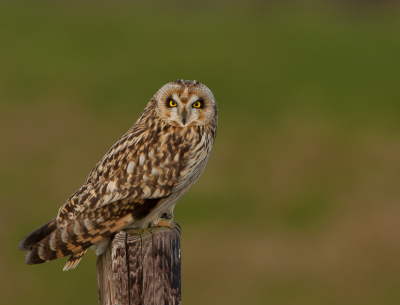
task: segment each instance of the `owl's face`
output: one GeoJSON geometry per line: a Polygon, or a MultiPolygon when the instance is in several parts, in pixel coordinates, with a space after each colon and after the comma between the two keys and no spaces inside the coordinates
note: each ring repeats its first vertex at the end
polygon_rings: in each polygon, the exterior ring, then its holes
{"type": "Polygon", "coordinates": [[[184,127],[196,125],[207,125],[217,114],[217,109],[215,100],[212,93],[206,86],[195,81],[188,81],[179,80],[167,84],[160,89],[155,96],[156,102],[156,111],[161,119],[173,125],[184,127]]]}

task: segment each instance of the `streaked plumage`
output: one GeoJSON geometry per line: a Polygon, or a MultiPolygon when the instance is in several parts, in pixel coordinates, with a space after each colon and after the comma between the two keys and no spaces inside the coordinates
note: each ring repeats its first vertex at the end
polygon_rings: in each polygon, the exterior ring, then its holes
{"type": "Polygon", "coordinates": [[[72,255],[63,270],[75,268],[79,261],[90,246],[94,245],[96,254],[100,255],[106,248],[112,234],[128,227],[145,227],[161,225],[173,226],[173,210],[176,203],[200,177],[206,165],[216,136],[217,126],[217,106],[211,91],[205,86],[195,81],[177,80],[162,87],[149,102],[139,118],[133,126],[108,152],[92,171],[82,187],[66,201],[59,211],[57,217],[29,234],[19,244],[19,250],[29,251],[26,257],[26,264],[38,264],[69,255],[72,255]]]}

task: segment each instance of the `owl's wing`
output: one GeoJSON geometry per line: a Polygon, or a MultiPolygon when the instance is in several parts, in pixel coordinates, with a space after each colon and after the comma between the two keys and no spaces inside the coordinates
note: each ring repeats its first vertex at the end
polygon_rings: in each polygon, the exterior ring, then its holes
{"type": "Polygon", "coordinates": [[[56,220],[57,224],[52,232],[39,231],[41,239],[37,234],[30,234],[20,243],[24,245],[31,245],[29,236],[35,236],[35,242],[30,249],[25,248],[30,251],[26,257],[26,264],[37,264],[45,262],[72,254],[71,260],[66,264],[66,269],[75,267],[88,247],[98,243],[114,233],[119,231],[134,221],[144,219],[159,203],[172,194],[185,169],[185,165],[189,148],[182,140],[175,138],[173,133],[162,133],[158,130],[145,130],[139,133],[132,132],[125,135],[117,142],[91,172],[86,182],[60,209],[56,220]]]}
{"type": "Polygon", "coordinates": [[[133,201],[166,197],[171,194],[185,167],[189,147],[181,140],[175,139],[173,134],[167,132],[162,134],[157,130],[145,130],[137,129],[124,135],[108,152],[92,171],[82,188],[69,198],[67,202],[60,208],[57,220],[58,225],[65,225],[70,221],[78,218],[82,212],[93,210],[119,200],[129,200],[133,201]]]}

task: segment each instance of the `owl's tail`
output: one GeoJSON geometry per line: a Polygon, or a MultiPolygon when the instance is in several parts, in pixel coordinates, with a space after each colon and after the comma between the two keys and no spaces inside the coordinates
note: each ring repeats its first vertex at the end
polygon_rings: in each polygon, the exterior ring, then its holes
{"type": "Polygon", "coordinates": [[[104,207],[81,214],[79,218],[71,222],[64,226],[57,227],[54,219],[31,233],[19,243],[19,250],[30,251],[26,256],[25,262],[29,265],[39,264],[70,255],[72,255],[65,268],[65,270],[71,269],[75,267],[81,259],[83,255],[89,247],[100,242],[108,237],[112,234],[121,230],[132,222],[134,218],[129,207],[125,205],[120,201],[104,207]]]}
{"type": "Polygon", "coordinates": [[[53,219],[43,225],[35,230],[31,232],[22,240],[21,241],[18,246],[18,249],[22,251],[30,251],[33,246],[37,243],[42,240],[47,236],[51,234],[57,227],[56,220],[56,218],[53,218],[53,219]]]}
{"type": "Polygon", "coordinates": [[[64,270],[72,269],[77,265],[88,248],[93,245],[101,242],[116,232],[121,230],[130,224],[135,220],[143,219],[163,198],[156,198],[137,202],[122,200],[111,203],[93,210],[88,210],[81,213],[78,218],[70,222],[63,226],[57,226],[56,219],[54,219],[32,232],[20,242],[18,249],[29,252],[26,256],[25,262],[29,265],[39,264],[69,255],[73,255],[67,263],[64,270]]]}
{"type": "MultiPolygon", "coordinates": [[[[56,218],[53,219],[27,235],[18,245],[18,249],[22,251],[31,251],[34,246],[52,233],[57,229],[56,218]]],[[[72,255],[66,264],[63,270],[65,271],[71,269],[75,268],[86,252],[88,250],[86,249],[78,253],[72,255]]],[[[32,264],[30,261],[26,264],[32,264]]]]}

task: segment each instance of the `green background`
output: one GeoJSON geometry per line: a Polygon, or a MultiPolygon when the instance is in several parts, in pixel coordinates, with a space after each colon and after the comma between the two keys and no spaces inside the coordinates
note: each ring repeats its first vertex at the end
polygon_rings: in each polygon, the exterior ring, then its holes
{"type": "Polygon", "coordinates": [[[24,253],[17,250],[18,241],[31,230],[54,217],[65,200],[80,187],[93,167],[113,144],[130,128],[154,93],[164,84],[179,78],[201,81],[213,91],[219,107],[218,135],[207,169],[199,181],[176,205],[175,219],[182,227],[182,304],[398,304],[400,300],[400,35],[400,7],[390,2],[301,1],[276,4],[253,1],[93,2],[0,2],[0,221],[2,249],[0,253],[0,292],[2,304],[97,304],[96,255],[90,250],[75,271],[61,272],[66,258],[38,266],[25,266],[24,253]]]}

